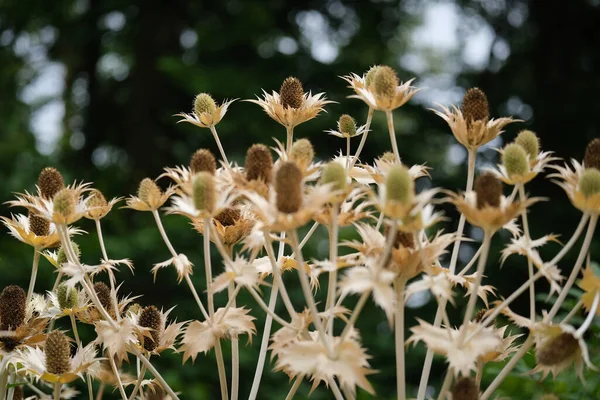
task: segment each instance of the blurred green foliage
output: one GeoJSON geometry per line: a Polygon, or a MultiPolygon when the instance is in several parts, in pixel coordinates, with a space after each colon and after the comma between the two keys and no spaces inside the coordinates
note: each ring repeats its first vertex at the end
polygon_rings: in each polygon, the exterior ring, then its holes
{"type": "MultiPolygon", "coordinates": [[[[508,142],[523,126],[538,132],[544,149],[566,159],[582,157],[586,143],[598,135],[596,114],[600,89],[598,24],[600,11],[597,1],[413,1],[320,1],[293,2],[281,0],[165,1],[3,0],[0,13],[0,202],[11,199],[11,192],[33,190],[37,174],[46,165],[58,166],[68,181],[83,180],[92,182],[109,197],[133,194],[141,178],[159,176],[163,167],[187,164],[189,156],[200,146],[217,151],[210,132],[185,124],[177,125],[173,114],[190,110],[194,94],[207,91],[220,101],[226,98],[249,99],[264,90],[277,90],[282,80],[291,74],[299,77],[312,92],[326,91],[329,98],[340,103],[327,106],[328,113],[297,128],[296,136],[312,139],[320,159],[331,157],[344,144],[325,133],[342,113],[349,113],[363,124],[367,109],[359,100],[345,99],[350,93],[340,75],[361,73],[374,64],[390,64],[404,81],[417,75],[417,87],[424,80],[428,94],[394,113],[401,155],[406,164],[425,163],[431,168],[432,184],[456,190],[464,186],[465,166],[452,161],[460,150],[445,124],[427,109],[441,92],[458,104],[462,88],[480,86],[489,96],[492,117],[514,113],[527,119],[519,126],[510,126],[502,138],[508,142]],[[405,61],[425,32],[418,30],[432,8],[442,6],[460,16],[456,47],[443,53],[427,48],[420,49],[421,67],[405,61]],[[473,26],[485,26],[492,42],[482,50],[487,61],[477,68],[465,62],[461,49],[476,40],[473,26]],[[318,51],[325,41],[333,48],[334,57],[326,59],[318,51]],[[59,120],[54,123],[40,117],[49,114],[59,120]]],[[[135,276],[123,269],[116,277],[123,282],[121,293],[143,296],[140,302],[166,308],[178,306],[172,315],[183,321],[200,317],[188,289],[177,285],[173,269],[161,270],[155,283],[149,271],[152,265],[169,257],[149,214],[117,209],[103,221],[107,249],[111,258],[131,258],[136,266],[135,276]]],[[[230,160],[242,163],[245,150],[256,141],[273,145],[272,138],[284,139],[284,131],[254,104],[235,102],[218,129],[230,160]]],[[[381,310],[371,305],[357,323],[377,374],[370,378],[380,398],[393,398],[395,391],[393,336],[381,310]]],[[[180,356],[164,356],[155,363],[174,388],[185,393],[185,398],[217,398],[219,391],[213,352],[181,367],[180,356]]],[[[533,237],[554,231],[568,240],[580,218],[559,188],[543,179],[536,179],[527,190],[552,200],[535,206],[530,213],[533,237]]],[[[519,398],[534,398],[543,392],[555,392],[565,399],[591,398],[600,391],[598,376],[588,373],[588,386],[579,385],[571,372],[543,382],[515,373],[508,379],[499,394],[519,398]]],[[[27,285],[32,257],[30,249],[5,234],[0,237],[0,287],[12,283],[27,285]]],[[[526,279],[525,261],[513,256],[500,271],[497,256],[508,236],[503,234],[494,239],[487,275],[505,297],[526,279]]],[[[166,229],[177,250],[186,254],[202,270],[201,238],[182,217],[164,217],[166,229]]],[[[363,159],[366,163],[390,148],[383,116],[376,113],[363,159]]],[[[249,393],[260,341],[260,335],[241,349],[241,398],[249,393]]],[[[259,398],[283,399],[289,387],[287,377],[267,365],[259,398]]],[[[425,348],[419,344],[407,353],[409,392],[416,394],[425,348]]],[[[86,263],[97,264],[100,253],[93,225],[87,221],[81,224],[90,234],[77,238],[86,263]]],[[[326,229],[321,227],[306,249],[307,258],[327,256],[326,229]]],[[[416,316],[431,321],[436,308],[432,300],[406,313],[409,327],[416,316]]],[[[43,260],[36,291],[48,290],[56,275],[43,260]]],[[[238,301],[251,307],[261,333],[264,314],[244,292],[238,301]]],[[[436,357],[430,383],[438,387],[445,371],[443,359],[436,357]]],[[[480,167],[496,161],[496,152],[488,147],[479,153],[480,167]]],[[[288,277],[293,298],[300,304],[303,298],[292,276],[288,277]]],[[[489,383],[502,366],[486,368],[483,384],[489,383]]],[[[452,221],[444,228],[455,229],[456,213],[451,207],[443,207],[452,221]]],[[[590,348],[598,350],[598,326],[592,327],[590,348]]],[[[576,255],[570,253],[559,266],[567,273],[576,255]]],[[[458,296],[456,308],[450,308],[451,318],[460,315],[463,299],[458,296]]],[[[201,272],[192,277],[198,288],[205,288],[201,272]]],[[[527,358],[516,372],[526,372],[534,361],[527,358]]],[[[341,240],[355,237],[351,229],[341,229],[341,240]]],[[[550,245],[541,254],[546,259],[558,250],[550,245]]],[[[328,398],[327,392],[319,388],[311,398],[328,398]]],[[[598,238],[592,247],[592,257],[599,257],[598,238]]],[[[299,397],[308,396],[309,385],[303,384],[299,397]]],[[[527,309],[525,297],[513,309],[527,309]]],[[[0,215],[18,212],[2,206],[0,215]]],[[[433,36],[434,43],[447,38],[433,36]]],[[[217,271],[221,261],[214,255],[217,271]]],[[[421,179],[420,187],[431,184],[421,179]]]]}

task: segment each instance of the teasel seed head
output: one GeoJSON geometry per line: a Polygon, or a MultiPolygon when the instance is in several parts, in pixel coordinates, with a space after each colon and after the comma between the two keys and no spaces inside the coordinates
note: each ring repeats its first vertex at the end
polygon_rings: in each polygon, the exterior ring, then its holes
{"type": "MultiPolygon", "coordinates": [[[[57,256],[57,260],[56,260],[58,265],[62,265],[68,261],[66,254],[62,246],[58,249],[57,256]]],[[[71,241],[71,246],[76,257],[78,261],[79,261],[81,253],[80,248],[77,243],[71,241]]]]}
{"type": "Polygon", "coordinates": [[[495,176],[490,173],[484,173],[476,178],[474,182],[474,190],[477,195],[477,208],[481,209],[486,206],[499,207],[502,194],[502,183],[495,176]]]}
{"type": "Polygon", "coordinates": [[[216,189],[213,175],[207,172],[200,172],[194,176],[192,187],[192,196],[195,208],[200,211],[205,211],[212,213],[216,205],[216,189]]]}
{"type": "Polygon", "coordinates": [[[46,369],[50,374],[61,375],[71,371],[70,348],[70,344],[69,340],[64,333],[58,330],[54,330],[47,335],[45,346],[46,362],[46,369]]]}
{"type": "Polygon", "coordinates": [[[301,82],[295,77],[288,77],[283,82],[279,92],[280,100],[284,108],[290,107],[294,109],[298,109],[302,106],[304,99],[304,90],[301,82]]]}
{"type": "Polygon", "coordinates": [[[238,209],[229,207],[225,209],[215,216],[215,220],[219,221],[223,226],[231,226],[235,225],[236,221],[241,218],[241,211],[238,209]]]}
{"type": "Polygon", "coordinates": [[[600,138],[595,138],[587,144],[584,160],[584,164],[586,168],[595,168],[600,170],[600,138]]]}
{"type": "Polygon", "coordinates": [[[59,191],[65,187],[63,178],[58,170],[52,167],[46,167],[41,171],[39,175],[37,184],[40,190],[42,197],[48,199],[52,199],[59,191]]]}
{"type": "Polygon", "coordinates": [[[207,149],[197,149],[192,156],[190,160],[190,169],[193,174],[201,172],[207,172],[213,175],[215,174],[217,167],[215,158],[211,151],[207,149]]]}
{"type": "Polygon", "coordinates": [[[205,93],[200,93],[195,97],[194,102],[194,112],[198,117],[202,114],[206,113],[212,115],[216,112],[217,107],[215,102],[213,98],[209,94],[205,93]]]}
{"type": "Polygon", "coordinates": [[[540,146],[539,139],[533,131],[529,130],[524,130],[520,132],[515,140],[515,143],[521,145],[526,152],[529,156],[530,160],[535,160],[538,155],[540,150],[540,146]]]}
{"type": "Polygon", "coordinates": [[[374,77],[377,71],[380,66],[378,65],[373,65],[367,72],[365,78],[365,85],[368,90],[369,88],[373,82],[374,77]]]}
{"type": "Polygon", "coordinates": [[[512,143],[507,145],[504,149],[502,156],[503,164],[509,177],[518,176],[523,176],[527,174],[530,170],[530,166],[527,153],[525,149],[520,145],[516,143],[512,143]]]}
{"type": "Polygon", "coordinates": [[[110,312],[111,308],[111,291],[109,287],[105,283],[101,282],[94,283],[94,290],[103,308],[110,312]]]}
{"type": "Polygon", "coordinates": [[[138,189],[137,197],[146,204],[150,204],[152,199],[158,199],[162,194],[161,190],[158,186],[152,179],[148,178],[144,178],[140,183],[138,189]]]}
{"type": "Polygon", "coordinates": [[[391,167],[386,178],[386,200],[390,201],[394,201],[402,204],[407,205],[412,201],[414,194],[414,183],[407,168],[404,165],[398,164],[391,167]]]}
{"type": "Polygon", "coordinates": [[[388,66],[383,65],[378,67],[374,75],[372,84],[375,95],[382,98],[391,98],[395,95],[397,86],[399,85],[399,80],[396,74],[395,70],[388,66]]]}
{"type": "Polygon", "coordinates": [[[255,180],[262,180],[265,184],[270,184],[272,180],[273,170],[273,159],[270,151],[267,146],[260,144],[253,144],[248,150],[246,154],[244,169],[246,179],[250,181],[255,180]]]}
{"type": "Polygon", "coordinates": [[[344,114],[339,118],[338,123],[339,129],[342,134],[347,137],[351,137],[356,135],[357,126],[355,120],[349,114],[344,114]]]}
{"type": "Polygon", "coordinates": [[[313,160],[315,155],[313,146],[308,139],[299,139],[293,143],[292,148],[290,152],[290,160],[295,162],[300,168],[300,169],[305,170],[309,167],[313,160]]]}
{"type": "Polygon", "coordinates": [[[76,195],[73,189],[68,188],[64,188],[55,194],[53,199],[54,207],[54,211],[62,216],[67,219],[73,215],[76,211],[76,195]]]}
{"type": "Polygon", "coordinates": [[[542,347],[536,350],[536,359],[539,364],[550,366],[556,365],[562,362],[574,354],[579,348],[578,340],[570,333],[563,332],[558,336],[549,341],[542,347]]]}
{"type": "Polygon", "coordinates": [[[28,213],[29,223],[29,227],[30,231],[34,233],[37,236],[48,236],[50,233],[50,222],[47,220],[30,212],[28,213]]]}
{"type": "Polygon", "coordinates": [[[303,186],[302,182],[303,178],[303,174],[295,163],[291,162],[284,162],[279,167],[276,174],[275,181],[276,201],[277,207],[280,212],[289,214],[297,212],[301,208],[303,199],[303,186]]]}
{"type": "Polygon", "coordinates": [[[579,187],[581,192],[585,198],[588,198],[595,195],[600,193],[600,170],[593,168],[586,168],[582,174],[579,183],[579,187]]]}
{"type": "Polygon", "coordinates": [[[479,400],[479,388],[475,380],[471,377],[460,377],[454,384],[451,391],[453,400],[479,400]]]}
{"type": "Polygon", "coordinates": [[[489,106],[487,97],[483,91],[478,88],[470,88],[466,93],[463,99],[461,110],[464,118],[468,126],[475,121],[480,121],[487,122],[489,118],[489,106]]]}
{"type": "Polygon", "coordinates": [[[26,293],[22,288],[16,285],[9,285],[4,288],[0,295],[0,330],[15,330],[24,323],[26,312],[26,293]]]}
{"type": "Polygon", "coordinates": [[[321,182],[324,184],[332,184],[332,190],[343,190],[347,187],[346,170],[342,165],[336,162],[332,161],[327,164],[323,169],[321,177],[321,182]]]}
{"type": "Polygon", "coordinates": [[[142,327],[151,329],[150,333],[152,338],[146,337],[143,338],[143,342],[145,350],[149,351],[153,351],[157,346],[160,339],[161,318],[160,314],[158,310],[155,306],[151,305],[144,308],[141,313],[139,319],[139,325],[142,327]]]}

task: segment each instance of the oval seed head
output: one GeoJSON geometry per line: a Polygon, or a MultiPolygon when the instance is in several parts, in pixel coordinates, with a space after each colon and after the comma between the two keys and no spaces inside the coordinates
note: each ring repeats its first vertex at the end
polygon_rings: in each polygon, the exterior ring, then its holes
{"type": "Polygon", "coordinates": [[[42,197],[48,199],[52,199],[56,193],[65,187],[63,178],[59,171],[52,167],[46,167],[41,171],[39,175],[37,184],[40,190],[42,197]]]}
{"type": "Polygon", "coordinates": [[[302,170],[306,170],[312,162],[315,156],[314,149],[311,143],[308,139],[299,139],[293,143],[292,148],[290,154],[290,160],[295,161],[302,170]]]}
{"type": "Polygon", "coordinates": [[[584,160],[584,164],[586,168],[595,168],[600,170],[600,138],[595,138],[587,144],[584,160]]]}
{"type": "Polygon", "coordinates": [[[111,309],[111,292],[109,288],[105,283],[101,282],[94,283],[94,290],[103,308],[107,310],[107,311],[111,309]]]}
{"type": "Polygon", "coordinates": [[[453,400],[479,400],[479,389],[474,379],[470,377],[460,377],[454,384],[451,391],[453,400]]]}
{"type": "Polygon", "coordinates": [[[502,194],[502,184],[495,176],[490,173],[484,173],[476,178],[474,182],[474,190],[477,195],[477,208],[480,209],[486,206],[495,207],[499,208],[502,194]]]}
{"type": "Polygon", "coordinates": [[[200,211],[205,211],[212,213],[216,205],[216,192],[214,176],[207,172],[200,172],[193,178],[192,189],[192,196],[195,208],[200,211]]]}
{"type": "Polygon", "coordinates": [[[78,297],[78,293],[75,288],[70,286],[65,283],[62,283],[58,286],[56,294],[60,309],[62,310],[67,309],[72,309],[77,303],[78,297]]]}
{"type": "Polygon", "coordinates": [[[108,203],[105,197],[100,190],[96,189],[93,189],[86,204],[90,207],[95,208],[100,208],[105,207],[109,204],[108,203]]]}
{"type": "Polygon", "coordinates": [[[411,202],[414,194],[414,183],[410,175],[408,170],[404,165],[398,164],[391,167],[386,178],[386,200],[398,202],[407,205],[411,202]]]}
{"type": "Polygon", "coordinates": [[[573,355],[579,348],[579,344],[577,339],[573,337],[573,335],[569,333],[562,333],[548,342],[547,341],[546,345],[536,350],[536,359],[539,364],[550,366],[556,365],[564,361],[573,355]]]}
{"type": "MultiPolygon", "coordinates": [[[[57,265],[61,265],[67,262],[67,258],[66,254],[64,250],[61,245],[57,253],[57,265]]],[[[78,261],[80,260],[81,250],[80,252],[80,247],[75,242],[71,241],[71,245],[74,253],[78,261]]]]}
{"type": "Polygon", "coordinates": [[[530,166],[527,153],[524,148],[520,145],[516,143],[512,143],[507,145],[504,149],[502,156],[503,164],[509,177],[518,176],[525,176],[530,170],[530,166]]]}
{"type": "Polygon", "coordinates": [[[377,71],[380,66],[379,65],[375,65],[371,67],[366,74],[365,79],[365,85],[368,90],[369,88],[373,82],[373,79],[377,71]]]}
{"type": "Polygon", "coordinates": [[[276,202],[278,210],[283,213],[291,214],[296,212],[301,208],[303,199],[303,189],[302,184],[303,174],[295,163],[291,162],[283,162],[277,171],[275,179],[276,202]]]}
{"type": "Polygon", "coordinates": [[[535,133],[529,130],[524,130],[520,132],[514,142],[522,146],[529,156],[530,160],[535,160],[539,153],[540,146],[539,142],[539,138],[537,137],[535,133]]]}
{"type": "Polygon", "coordinates": [[[20,287],[16,285],[10,285],[5,287],[0,295],[0,330],[15,330],[22,325],[25,319],[26,309],[26,295],[24,290],[20,287]]]}
{"type": "Polygon", "coordinates": [[[48,236],[50,233],[50,222],[43,218],[29,212],[28,215],[29,226],[29,230],[37,236],[48,236]]]}
{"type": "Polygon", "coordinates": [[[241,217],[241,210],[229,207],[225,209],[215,216],[215,220],[219,221],[223,226],[233,226],[241,217]]]}
{"type": "Polygon", "coordinates": [[[396,158],[393,152],[385,152],[378,158],[382,161],[386,163],[396,164],[396,158]]]}
{"type": "Polygon", "coordinates": [[[465,94],[461,108],[463,116],[468,125],[475,121],[482,121],[486,122],[489,118],[489,107],[487,97],[483,91],[478,88],[470,88],[465,94]]]}
{"type": "Polygon", "coordinates": [[[207,172],[214,175],[217,167],[215,158],[211,151],[207,149],[198,149],[192,156],[190,160],[190,169],[193,174],[200,172],[207,172]]]}
{"type": "Polygon", "coordinates": [[[70,349],[70,344],[68,339],[62,331],[54,330],[47,336],[45,345],[46,367],[47,372],[51,374],[60,375],[67,373],[71,370],[70,349]]]}
{"type": "Polygon", "coordinates": [[[162,194],[161,190],[158,186],[152,179],[148,178],[144,178],[140,183],[138,190],[137,197],[143,202],[149,205],[153,202],[152,200],[158,199],[162,194]]]}
{"type": "Polygon", "coordinates": [[[158,310],[155,306],[152,305],[147,307],[143,308],[139,318],[139,325],[142,327],[151,329],[150,333],[151,337],[144,336],[143,341],[145,350],[149,351],[153,351],[158,345],[160,338],[161,320],[161,316],[158,310]]]}
{"type": "Polygon", "coordinates": [[[396,89],[399,84],[399,80],[396,74],[395,70],[388,66],[379,66],[376,71],[374,75],[372,84],[375,95],[379,97],[388,99],[393,98],[396,93],[396,89]]]}
{"type": "Polygon", "coordinates": [[[339,130],[344,136],[348,137],[352,137],[356,135],[357,126],[355,121],[349,114],[344,114],[339,118],[338,123],[339,130]]]}
{"type": "Polygon", "coordinates": [[[194,102],[194,114],[198,117],[203,114],[208,114],[213,115],[216,111],[216,104],[213,98],[209,94],[205,93],[200,93],[195,97],[194,102]]]}
{"type": "Polygon", "coordinates": [[[290,107],[294,109],[298,109],[302,106],[304,99],[304,90],[301,82],[295,77],[289,77],[284,80],[281,86],[279,93],[281,103],[284,108],[290,107]]]}
{"type": "Polygon", "coordinates": [[[342,165],[336,162],[332,161],[327,164],[324,168],[322,173],[321,180],[323,184],[333,184],[332,187],[333,190],[343,190],[347,187],[346,170],[342,165]]]}
{"type": "Polygon", "coordinates": [[[53,211],[59,214],[66,219],[72,216],[76,211],[76,196],[74,190],[68,188],[64,188],[59,191],[53,198],[53,211]]]}
{"type": "Polygon", "coordinates": [[[600,171],[595,168],[586,168],[582,174],[579,183],[579,189],[586,199],[595,195],[600,194],[600,171]]]}
{"type": "Polygon", "coordinates": [[[267,146],[260,144],[254,144],[247,150],[244,168],[246,179],[250,181],[253,180],[262,180],[265,184],[270,184],[272,180],[273,170],[273,161],[271,153],[267,146]]]}

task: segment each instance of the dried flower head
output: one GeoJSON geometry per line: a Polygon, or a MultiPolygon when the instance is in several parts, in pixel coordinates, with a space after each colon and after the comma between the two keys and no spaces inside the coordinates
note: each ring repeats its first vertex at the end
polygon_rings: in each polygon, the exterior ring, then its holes
{"type": "Polygon", "coordinates": [[[206,93],[200,93],[195,97],[193,106],[195,115],[198,116],[205,114],[213,115],[216,111],[217,107],[215,102],[211,95],[206,93]]]}
{"type": "Polygon", "coordinates": [[[580,179],[579,184],[580,191],[586,199],[589,199],[600,194],[600,170],[593,168],[586,168],[583,172],[580,179]]]}
{"type": "Polygon", "coordinates": [[[458,379],[457,379],[453,386],[451,391],[452,395],[452,400],[479,400],[479,388],[476,382],[472,377],[468,376],[464,376],[458,379]]]}
{"type": "Polygon", "coordinates": [[[597,193],[598,175],[592,171],[599,171],[594,168],[588,168],[576,161],[572,159],[572,167],[568,165],[562,166],[551,166],[558,171],[548,176],[559,179],[554,181],[562,188],[568,196],[572,204],[579,210],[592,214],[596,214],[600,213],[600,193],[597,193]],[[582,181],[584,174],[586,177],[582,186],[582,181]]]}
{"type": "Polygon", "coordinates": [[[467,126],[471,126],[475,122],[482,122],[486,124],[489,118],[489,106],[487,97],[481,89],[477,88],[470,88],[465,94],[461,108],[462,113],[467,123],[467,126]]]}
{"type": "Polygon", "coordinates": [[[192,196],[194,205],[198,211],[204,211],[211,213],[214,211],[216,203],[216,189],[213,175],[207,172],[200,172],[194,177],[192,189],[192,196]]]}
{"type": "Polygon", "coordinates": [[[401,164],[395,164],[389,169],[385,183],[385,211],[387,215],[398,218],[404,218],[412,207],[412,203],[414,196],[414,183],[407,168],[401,164]]]}
{"type": "Polygon", "coordinates": [[[540,150],[540,146],[539,139],[533,131],[529,130],[524,130],[520,132],[515,140],[515,143],[521,145],[528,155],[530,160],[535,160],[539,154],[540,150]]]}
{"type": "Polygon", "coordinates": [[[302,84],[296,77],[289,77],[284,80],[281,86],[279,93],[281,103],[285,108],[290,107],[296,109],[300,108],[303,102],[303,98],[304,92],[302,84]]]}
{"type": "Polygon", "coordinates": [[[144,307],[140,314],[138,323],[141,327],[150,329],[150,335],[143,337],[143,343],[144,349],[148,351],[152,351],[156,349],[160,340],[161,330],[161,316],[159,311],[155,306],[151,305],[151,306],[144,307]]]}
{"type": "Polygon", "coordinates": [[[519,144],[515,143],[511,143],[505,147],[502,153],[502,161],[509,178],[514,181],[521,181],[528,178],[528,174],[530,173],[530,164],[527,151],[519,144]]]}
{"type": "Polygon", "coordinates": [[[29,212],[28,216],[29,228],[30,232],[31,232],[37,236],[46,236],[50,235],[50,221],[49,221],[30,212],[29,212]]]}
{"type": "Polygon", "coordinates": [[[382,65],[377,68],[374,72],[371,86],[373,91],[378,98],[391,99],[395,94],[399,81],[395,70],[388,66],[382,65]]]}
{"type": "Polygon", "coordinates": [[[370,68],[365,75],[364,81],[365,87],[369,88],[373,82],[374,77],[376,73],[380,67],[379,65],[375,65],[371,67],[370,68]]]}
{"type": "Polygon", "coordinates": [[[321,180],[323,184],[331,184],[333,190],[340,191],[345,190],[348,184],[346,174],[346,169],[339,163],[332,161],[327,164],[324,168],[321,176],[321,180]]]}
{"type": "Polygon", "coordinates": [[[175,187],[169,187],[164,193],[158,186],[155,181],[149,178],[145,178],[140,182],[137,193],[137,196],[131,196],[127,198],[125,207],[134,209],[140,211],[154,211],[159,209],[169,198],[175,191],[175,187]]]}
{"type": "Polygon", "coordinates": [[[62,331],[54,330],[48,334],[45,345],[46,365],[46,369],[50,374],[61,375],[71,370],[70,347],[69,340],[62,331]]]}
{"type": "Polygon", "coordinates": [[[339,131],[347,137],[351,137],[355,136],[357,132],[357,128],[356,121],[351,116],[347,114],[343,114],[338,121],[338,125],[339,131]]]}
{"type": "Polygon", "coordinates": [[[553,366],[563,362],[574,355],[579,349],[579,345],[578,340],[569,333],[564,332],[548,341],[544,346],[536,350],[536,359],[538,363],[547,366],[553,366]]]}
{"type": "Polygon", "coordinates": [[[493,175],[489,173],[484,173],[475,179],[473,187],[477,197],[477,208],[481,209],[485,207],[499,207],[502,194],[502,183],[493,175]]]}
{"type": "Polygon", "coordinates": [[[201,172],[207,172],[214,175],[217,167],[215,158],[211,151],[207,149],[197,149],[192,156],[190,160],[190,171],[194,174],[201,172]]]}
{"type": "Polygon", "coordinates": [[[85,217],[89,219],[98,220],[104,218],[112,209],[115,204],[121,200],[121,198],[114,198],[109,201],[107,201],[105,197],[101,191],[97,189],[92,189],[90,194],[87,199],[86,208],[87,208],[86,212],[85,217]]]}
{"type": "Polygon", "coordinates": [[[587,144],[584,160],[584,164],[586,168],[595,168],[600,170],[600,138],[595,138],[587,144]]]}
{"type": "Polygon", "coordinates": [[[40,191],[41,196],[47,199],[52,199],[59,191],[65,187],[64,181],[62,176],[58,170],[52,167],[46,167],[41,171],[39,175],[37,184],[40,191]]]}
{"type": "Polygon", "coordinates": [[[57,289],[56,296],[61,310],[66,309],[71,309],[77,304],[78,298],[78,292],[75,288],[70,286],[66,283],[61,283],[57,289]]]}
{"type": "Polygon", "coordinates": [[[9,285],[4,288],[0,295],[0,330],[15,330],[23,324],[26,314],[26,293],[22,288],[16,285],[9,285]]]}
{"type": "Polygon", "coordinates": [[[111,309],[111,291],[109,287],[103,282],[95,283],[93,288],[97,296],[100,303],[104,309],[109,310],[111,309]]]}
{"type": "Polygon", "coordinates": [[[303,177],[302,173],[296,164],[292,162],[286,162],[281,164],[276,174],[275,181],[275,188],[277,199],[277,207],[280,212],[291,214],[297,212],[302,205],[303,193],[303,188],[302,181],[303,177]]]}
{"type": "Polygon", "coordinates": [[[289,158],[290,160],[295,162],[302,171],[306,171],[309,167],[313,160],[315,155],[313,146],[308,139],[299,139],[293,143],[289,158]]]}
{"type": "Polygon", "coordinates": [[[390,111],[400,107],[410,100],[419,90],[411,85],[414,79],[401,83],[398,78],[395,71],[390,66],[373,66],[367,73],[362,76],[354,74],[341,77],[349,83],[349,87],[353,89],[356,94],[349,97],[362,99],[369,107],[376,110],[390,111]]]}
{"type": "Polygon", "coordinates": [[[219,123],[226,113],[229,106],[235,100],[225,101],[219,106],[218,106],[213,98],[208,93],[200,93],[194,98],[193,110],[192,114],[182,113],[175,115],[183,118],[177,122],[187,122],[202,128],[209,128],[213,127],[219,123]]]}
{"type": "Polygon", "coordinates": [[[53,199],[54,205],[54,213],[58,214],[62,219],[67,220],[71,219],[76,212],[76,193],[73,189],[67,188],[63,188],[55,194],[53,199]]]}
{"type": "Polygon", "coordinates": [[[272,180],[273,170],[273,159],[270,151],[267,146],[260,144],[254,144],[247,150],[244,169],[246,179],[250,181],[255,180],[260,180],[267,184],[270,184],[272,180]]]}
{"type": "Polygon", "coordinates": [[[152,179],[148,178],[144,178],[139,185],[137,194],[139,199],[145,203],[149,204],[155,199],[161,197],[161,190],[152,179]]]}

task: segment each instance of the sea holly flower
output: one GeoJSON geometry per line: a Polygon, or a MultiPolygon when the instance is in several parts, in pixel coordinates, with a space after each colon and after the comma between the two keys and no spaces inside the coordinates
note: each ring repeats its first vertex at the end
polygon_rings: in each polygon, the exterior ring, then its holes
{"type": "Polygon", "coordinates": [[[130,310],[129,315],[137,324],[141,328],[138,333],[139,340],[138,345],[139,349],[149,354],[159,355],[164,351],[168,349],[176,351],[175,344],[178,338],[182,333],[182,329],[186,322],[173,322],[167,325],[167,318],[174,307],[166,311],[158,310],[154,305],[142,308],[138,306],[138,310],[130,310]]]}
{"type": "Polygon", "coordinates": [[[90,195],[88,197],[87,210],[84,216],[89,219],[95,220],[99,220],[105,217],[112,209],[115,204],[122,200],[120,197],[111,199],[110,201],[107,201],[104,195],[97,189],[91,189],[90,195]]]}
{"type": "MultiPolygon", "coordinates": [[[[31,246],[39,250],[55,247],[60,244],[60,238],[57,230],[55,224],[48,221],[40,217],[36,217],[32,214],[26,215],[19,214],[15,215],[11,215],[11,219],[0,215],[2,222],[8,229],[10,234],[18,240],[31,246]],[[39,224],[46,226],[44,229],[40,229],[39,224]]],[[[83,230],[69,226],[68,231],[69,236],[85,233],[83,230]]]]}
{"type": "Polygon", "coordinates": [[[137,196],[131,196],[126,199],[126,204],[125,208],[131,208],[138,211],[157,211],[175,192],[175,187],[169,187],[164,193],[153,180],[149,178],[144,178],[140,183],[138,189],[137,196]]]}
{"type": "Polygon", "coordinates": [[[253,263],[248,262],[245,258],[238,255],[235,260],[229,263],[225,263],[225,272],[224,272],[216,277],[213,282],[212,289],[214,293],[218,293],[228,287],[230,283],[235,283],[239,286],[247,287],[249,289],[257,289],[260,283],[259,272],[253,263]]]}
{"type": "MultiPolygon", "coordinates": [[[[356,170],[354,177],[356,181],[362,184],[367,185],[375,183],[380,184],[384,183],[390,170],[391,170],[393,166],[398,164],[392,152],[386,152],[374,160],[373,165],[365,164],[360,164],[360,169],[356,170]]],[[[413,180],[415,180],[421,177],[429,176],[428,172],[429,168],[422,165],[416,164],[408,168],[408,173],[413,180]]]]}
{"type": "Polygon", "coordinates": [[[359,136],[367,132],[366,125],[357,126],[355,121],[349,114],[344,114],[338,119],[337,124],[337,130],[327,130],[326,133],[341,138],[346,138],[346,139],[359,136]]]}
{"type": "Polygon", "coordinates": [[[225,115],[231,103],[232,103],[237,99],[229,100],[225,100],[219,107],[210,95],[206,93],[200,93],[195,98],[192,113],[188,114],[183,112],[175,115],[183,118],[177,122],[187,122],[202,128],[209,128],[213,127],[219,123],[225,115]]]}

